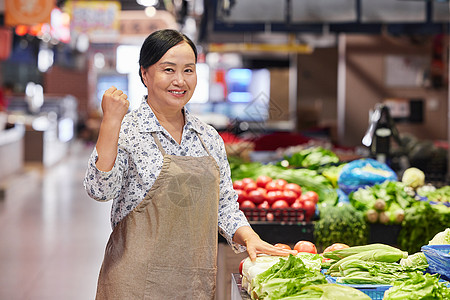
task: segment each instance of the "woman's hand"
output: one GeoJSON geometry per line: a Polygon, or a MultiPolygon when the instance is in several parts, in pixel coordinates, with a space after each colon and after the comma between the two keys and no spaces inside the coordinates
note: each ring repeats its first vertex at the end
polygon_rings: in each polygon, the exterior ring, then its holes
{"type": "Polygon", "coordinates": [[[122,121],[129,108],[129,102],[127,99],[127,95],[113,86],[112,86],[103,94],[102,101],[103,118],[100,127],[99,134],[96,146],[98,157],[96,165],[99,170],[107,172],[107,171],[111,170],[114,165],[117,153],[119,135],[122,121]]]}
{"type": "Polygon", "coordinates": [[[295,250],[289,250],[274,246],[264,241],[255,233],[251,227],[247,226],[241,226],[236,232],[234,236],[234,241],[241,244],[246,246],[248,254],[250,258],[253,263],[256,259],[256,255],[261,253],[270,255],[279,256],[288,256],[289,254],[296,255],[298,252],[295,250]]]}
{"type": "Polygon", "coordinates": [[[123,93],[123,91],[117,89],[116,87],[112,86],[105,92],[103,96],[101,105],[103,113],[103,118],[109,121],[117,121],[120,123],[125,115],[128,111],[129,106],[129,102],[127,99],[127,95],[123,93]]]}

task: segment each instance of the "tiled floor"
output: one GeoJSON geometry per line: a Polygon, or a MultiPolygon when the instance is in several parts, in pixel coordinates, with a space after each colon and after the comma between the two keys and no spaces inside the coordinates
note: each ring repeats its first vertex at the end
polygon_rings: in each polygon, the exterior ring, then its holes
{"type": "Polygon", "coordinates": [[[5,190],[5,196],[0,202],[0,300],[47,300],[60,299],[69,300],[94,299],[98,272],[102,261],[104,249],[111,230],[109,220],[110,203],[97,202],[88,197],[82,185],[87,160],[92,148],[76,142],[71,145],[70,154],[63,161],[44,169],[37,165],[26,165],[24,171],[1,182],[5,190]]]}

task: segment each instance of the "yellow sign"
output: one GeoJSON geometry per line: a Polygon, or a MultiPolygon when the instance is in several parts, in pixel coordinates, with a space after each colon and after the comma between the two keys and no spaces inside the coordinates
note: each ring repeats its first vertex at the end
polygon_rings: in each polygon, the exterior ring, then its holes
{"type": "Polygon", "coordinates": [[[5,0],[5,25],[9,26],[26,25],[32,25],[40,23],[50,23],[51,17],[51,12],[55,5],[55,0],[5,0]]]}

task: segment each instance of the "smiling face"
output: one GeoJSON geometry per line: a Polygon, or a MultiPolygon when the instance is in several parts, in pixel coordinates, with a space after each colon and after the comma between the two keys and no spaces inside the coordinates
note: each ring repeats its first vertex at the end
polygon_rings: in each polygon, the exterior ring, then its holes
{"type": "Polygon", "coordinates": [[[195,55],[191,47],[185,42],[181,42],[167,51],[158,62],[145,69],[141,66],[142,79],[147,87],[148,95],[148,101],[150,106],[160,112],[180,112],[184,105],[189,101],[193,94],[197,83],[196,67],[196,63],[195,55]]]}

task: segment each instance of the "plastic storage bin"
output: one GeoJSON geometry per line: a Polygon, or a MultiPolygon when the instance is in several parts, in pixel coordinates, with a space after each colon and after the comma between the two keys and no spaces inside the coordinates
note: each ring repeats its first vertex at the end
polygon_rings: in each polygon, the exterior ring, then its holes
{"type": "Polygon", "coordinates": [[[439,273],[442,279],[449,281],[450,279],[450,245],[425,245],[427,246],[422,246],[421,250],[425,255],[429,265],[428,270],[431,274],[439,273]]]}

